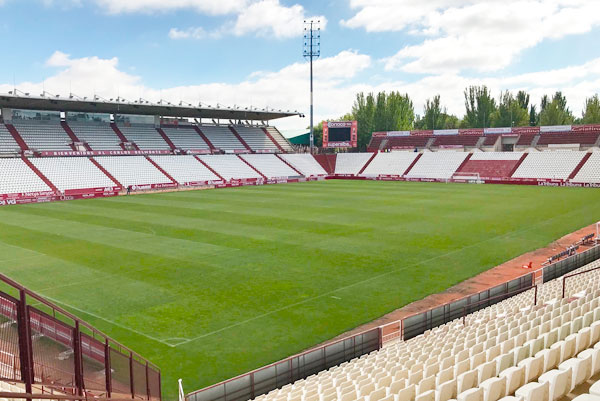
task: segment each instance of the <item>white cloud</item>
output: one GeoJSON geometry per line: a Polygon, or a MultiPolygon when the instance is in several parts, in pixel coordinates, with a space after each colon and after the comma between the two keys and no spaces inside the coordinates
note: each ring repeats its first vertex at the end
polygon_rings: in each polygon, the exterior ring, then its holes
{"type": "Polygon", "coordinates": [[[208,36],[207,32],[201,27],[193,27],[182,30],[175,28],[170,29],[169,34],[169,38],[176,40],[181,39],[202,39],[208,36]]]}
{"type": "Polygon", "coordinates": [[[473,69],[479,71],[496,71],[506,67],[526,49],[530,48],[548,39],[557,39],[570,35],[588,32],[595,26],[600,25],[600,2],[581,0],[430,0],[426,1],[412,0],[350,0],[351,7],[357,11],[353,17],[340,23],[348,28],[363,28],[369,32],[398,31],[406,30],[410,34],[423,39],[421,43],[406,46],[384,61],[387,70],[401,70],[413,73],[442,73],[473,69]]]}
{"type": "MultiPolygon", "coordinates": [[[[52,94],[69,95],[69,87],[76,95],[91,97],[96,94],[105,98],[123,97],[130,100],[141,98],[152,101],[163,99],[175,103],[181,100],[196,104],[201,100],[204,104],[266,107],[287,110],[297,110],[307,114],[309,105],[308,68],[307,63],[294,63],[276,71],[257,71],[240,83],[208,83],[160,89],[146,85],[139,76],[120,70],[117,58],[105,59],[94,57],[75,58],[57,51],[47,59],[46,65],[59,71],[43,82],[22,82],[16,84],[20,90],[34,94],[40,93],[44,89],[52,94]]],[[[452,113],[462,117],[464,110],[463,89],[470,85],[488,85],[495,97],[499,96],[501,90],[527,90],[532,96],[531,101],[536,104],[543,94],[550,94],[559,89],[566,95],[571,109],[579,116],[586,97],[600,91],[600,57],[580,65],[528,74],[491,78],[475,78],[452,73],[426,77],[414,82],[386,81],[376,85],[354,83],[358,75],[374,67],[370,56],[347,50],[330,57],[321,58],[315,62],[315,121],[338,117],[350,111],[357,91],[373,92],[397,90],[409,94],[415,105],[416,112],[421,113],[424,100],[440,93],[443,105],[452,113]]],[[[303,130],[308,124],[308,118],[301,119],[295,117],[275,121],[276,125],[284,130],[303,130]]],[[[0,94],[12,90],[12,83],[0,84],[0,94]]]]}
{"type": "Polygon", "coordinates": [[[308,16],[303,6],[299,4],[288,6],[282,5],[279,0],[137,0],[95,0],[98,5],[110,14],[133,13],[148,13],[165,12],[190,9],[202,14],[211,15],[226,15],[234,17],[214,31],[208,32],[202,27],[191,27],[186,29],[172,28],[169,32],[170,39],[202,39],[208,36],[214,38],[229,34],[240,36],[251,34],[264,37],[271,36],[280,39],[302,36],[302,20],[307,19],[320,19],[323,30],[327,21],[324,16],[308,16]]]}
{"type": "Polygon", "coordinates": [[[97,4],[111,14],[130,13],[148,13],[174,11],[185,9],[191,9],[203,14],[214,15],[223,15],[233,13],[247,6],[250,0],[153,0],[95,0],[97,4]]]}
{"type": "Polygon", "coordinates": [[[260,36],[274,36],[277,38],[288,38],[301,36],[303,31],[303,21],[306,19],[321,20],[321,29],[325,29],[327,21],[324,16],[307,16],[304,9],[301,5],[297,4],[288,7],[282,6],[278,0],[261,0],[250,5],[239,13],[232,29],[233,34],[240,36],[250,33],[255,33],[260,36]]]}

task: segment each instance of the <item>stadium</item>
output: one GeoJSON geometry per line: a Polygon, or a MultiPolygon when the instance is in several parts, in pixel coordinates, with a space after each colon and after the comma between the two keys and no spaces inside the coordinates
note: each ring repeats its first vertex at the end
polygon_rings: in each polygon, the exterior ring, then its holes
{"type": "MultiPolygon", "coordinates": [[[[312,62],[321,55],[314,50],[311,19],[308,53],[311,75],[310,131],[293,139],[281,126],[305,117],[304,112],[175,101],[92,97],[26,92],[15,87],[0,95],[0,400],[298,401],[599,401],[600,393],[600,100],[588,97],[582,119],[573,116],[560,89],[552,97],[544,96],[537,112],[525,90],[502,92],[497,104],[484,86],[469,86],[464,93],[466,113],[462,121],[439,105],[439,96],[426,100],[423,116],[415,115],[410,97],[398,91],[358,94],[351,113],[313,125],[312,62]]],[[[171,41],[186,38],[219,41],[224,32],[170,30],[171,41]]],[[[63,53],[51,63],[78,63],[63,53]]],[[[155,23],[167,17],[148,16],[155,23]]],[[[308,90],[296,95],[308,99],[308,90]]]]}

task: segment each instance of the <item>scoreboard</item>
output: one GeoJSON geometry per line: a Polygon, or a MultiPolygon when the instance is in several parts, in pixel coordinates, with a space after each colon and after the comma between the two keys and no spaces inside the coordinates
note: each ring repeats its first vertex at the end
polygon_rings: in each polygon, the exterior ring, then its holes
{"type": "Polygon", "coordinates": [[[323,148],[353,148],[357,147],[357,121],[351,121],[329,122],[323,121],[323,148]]]}

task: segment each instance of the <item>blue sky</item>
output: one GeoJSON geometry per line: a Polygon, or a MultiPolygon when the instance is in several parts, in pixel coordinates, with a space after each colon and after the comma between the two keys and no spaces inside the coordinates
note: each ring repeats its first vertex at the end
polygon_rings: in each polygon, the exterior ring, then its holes
{"type": "MultiPolygon", "coordinates": [[[[316,119],[335,118],[350,110],[356,91],[401,90],[412,97],[418,114],[425,100],[439,93],[449,111],[463,116],[462,89],[470,84],[487,84],[498,97],[501,90],[527,89],[536,103],[543,93],[564,90],[572,108],[578,114],[586,97],[598,92],[600,84],[600,51],[597,42],[600,32],[600,0],[341,0],[319,1],[257,0],[0,0],[0,42],[4,56],[0,64],[0,93],[11,89],[14,81],[20,90],[67,95],[70,90],[82,96],[139,98],[197,103],[254,106],[308,111],[308,67],[302,57],[302,22],[304,18],[317,18],[323,21],[321,60],[315,65],[316,81],[315,85],[316,119]]],[[[289,135],[302,131],[308,123],[307,119],[291,118],[277,123],[289,135]]]]}

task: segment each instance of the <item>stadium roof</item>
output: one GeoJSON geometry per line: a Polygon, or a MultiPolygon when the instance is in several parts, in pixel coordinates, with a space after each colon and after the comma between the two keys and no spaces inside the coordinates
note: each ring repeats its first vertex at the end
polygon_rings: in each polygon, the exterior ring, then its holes
{"type": "Polygon", "coordinates": [[[249,108],[212,107],[208,105],[195,106],[181,102],[179,106],[162,101],[161,103],[151,103],[143,100],[131,102],[123,99],[116,101],[101,99],[90,99],[50,97],[21,96],[10,94],[0,94],[0,108],[24,109],[30,110],[75,112],[138,115],[147,115],[167,117],[196,118],[243,120],[258,120],[267,121],[285,117],[296,116],[303,117],[303,113],[277,110],[249,108]]]}

